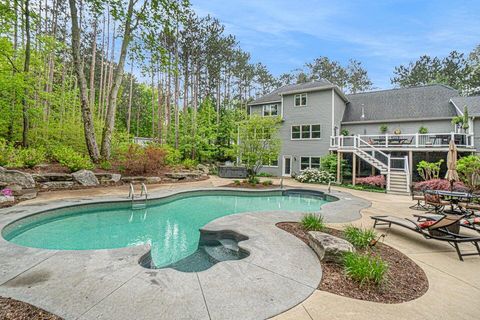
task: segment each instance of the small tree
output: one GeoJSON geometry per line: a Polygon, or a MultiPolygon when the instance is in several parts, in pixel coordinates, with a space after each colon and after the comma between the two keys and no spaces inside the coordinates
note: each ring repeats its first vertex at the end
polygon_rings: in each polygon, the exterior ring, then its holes
{"type": "Polygon", "coordinates": [[[480,157],[473,155],[463,157],[458,160],[457,166],[457,170],[463,183],[471,190],[476,190],[479,188],[480,168],[480,157]]]}
{"type": "Polygon", "coordinates": [[[280,122],[280,118],[253,116],[248,119],[240,123],[238,128],[239,132],[238,154],[242,162],[245,166],[247,170],[249,180],[252,180],[257,174],[263,164],[277,160],[281,145],[281,141],[278,136],[278,131],[280,122]]]}
{"type": "Polygon", "coordinates": [[[442,159],[437,162],[428,162],[423,160],[418,163],[417,166],[417,171],[424,181],[425,180],[438,179],[440,174],[441,164],[445,161],[442,159]]]}

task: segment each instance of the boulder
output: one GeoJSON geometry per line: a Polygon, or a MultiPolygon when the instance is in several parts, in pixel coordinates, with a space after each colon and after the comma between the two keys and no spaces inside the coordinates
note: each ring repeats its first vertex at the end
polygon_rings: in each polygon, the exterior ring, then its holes
{"type": "Polygon", "coordinates": [[[177,180],[192,179],[197,179],[200,177],[205,175],[203,172],[199,171],[189,171],[185,172],[173,172],[165,173],[165,176],[169,178],[177,180]]]}
{"type": "Polygon", "coordinates": [[[15,201],[15,197],[13,196],[5,196],[0,194],[0,207],[10,206],[10,205],[14,204],[15,201]]]}
{"type": "Polygon", "coordinates": [[[197,170],[202,172],[203,173],[208,175],[210,171],[208,167],[206,165],[200,164],[198,165],[197,166],[197,170]]]}
{"type": "Polygon", "coordinates": [[[30,174],[15,170],[8,170],[0,166],[0,186],[14,185],[18,185],[24,188],[35,188],[35,182],[33,178],[30,174]]]}
{"type": "Polygon", "coordinates": [[[72,174],[73,177],[76,182],[83,186],[95,186],[99,185],[99,182],[97,178],[93,172],[88,170],[83,169],[73,173],[72,174]]]}
{"type": "Polygon", "coordinates": [[[64,173],[44,173],[42,174],[33,174],[32,176],[34,180],[38,183],[44,182],[55,181],[73,181],[73,177],[72,174],[64,173]]]}
{"type": "Polygon", "coordinates": [[[40,183],[40,188],[43,189],[67,189],[71,188],[76,184],[72,181],[48,181],[50,182],[46,182],[40,183]]]}
{"type": "Polygon", "coordinates": [[[36,198],[37,194],[37,190],[34,188],[23,189],[21,186],[17,185],[10,185],[6,187],[11,190],[12,190],[13,195],[19,200],[27,200],[31,199],[36,198]]]}
{"type": "Polygon", "coordinates": [[[148,177],[140,176],[122,176],[121,179],[122,182],[127,183],[142,183],[146,182],[147,178],[148,177]]]}
{"type": "Polygon", "coordinates": [[[155,177],[156,176],[152,177],[147,177],[146,179],[146,183],[151,184],[156,184],[161,183],[162,179],[159,177],[155,177]]]}
{"type": "Polygon", "coordinates": [[[308,238],[310,247],[316,252],[321,261],[339,263],[343,262],[343,255],[348,252],[354,252],[355,250],[354,246],[349,242],[343,239],[333,236],[329,234],[317,231],[308,231],[308,238]]]}
{"type": "Polygon", "coordinates": [[[97,178],[100,184],[105,184],[107,185],[114,184],[118,183],[121,179],[121,175],[120,174],[102,173],[95,173],[95,175],[97,178]]]}

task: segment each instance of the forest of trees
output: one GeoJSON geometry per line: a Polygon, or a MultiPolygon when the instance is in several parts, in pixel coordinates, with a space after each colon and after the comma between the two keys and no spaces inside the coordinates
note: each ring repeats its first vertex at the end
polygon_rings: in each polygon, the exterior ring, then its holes
{"type": "MultiPolygon", "coordinates": [[[[17,148],[39,148],[50,149],[55,145],[63,145],[87,155],[95,162],[109,160],[121,144],[129,143],[133,136],[152,137],[161,145],[178,150],[183,158],[204,161],[232,159],[238,124],[246,118],[246,106],[249,101],[282,85],[324,79],[328,80],[350,93],[372,90],[373,85],[366,70],[358,60],[352,60],[346,65],[322,56],[306,64],[303,69],[295,70],[275,78],[263,63],[252,63],[251,55],[241,49],[235,36],[227,33],[224,26],[214,16],[199,17],[193,10],[187,0],[71,0],[64,2],[57,0],[0,0],[0,147],[7,145],[17,148]]],[[[425,57],[410,65],[397,67],[391,83],[401,86],[409,86],[434,82],[443,82],[470,94],[480,87],[479,65],[480,49],[478,48],[467,57],[454,51],[444,59],[425,57]]]]}

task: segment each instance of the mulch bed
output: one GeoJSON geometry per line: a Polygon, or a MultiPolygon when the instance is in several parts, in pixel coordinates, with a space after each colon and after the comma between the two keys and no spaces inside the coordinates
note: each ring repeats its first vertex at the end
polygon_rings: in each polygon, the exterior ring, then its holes
{"type": "MultiPolygon", "coordinates": [[[[365,285],[362,287],[356,282],[346,277],[343,270],[343,266],[338,264],[326,262],[321,262],[323,274],[318,289],[339,295],[356,299],[377,302],[393,304],[413,300],[423,295],[428,289],[428,280],[423,270],[409,258],[399,251],[389,246],[379,242],[375,247],[375,252],[388,264],[389,268],[384,283],[378,286],[374,285],[365,285]]],[[[302,225],[296,222],[282,222],[277,224],[278,227],[296,236],[304,242],[308,244],[307,232],[302,225]]],[[[343,238],[343,232],[335,229],[327,228],[325,232],[338,237],[343,238]]]]}
{"type": "Polygon", "coordinates": [[[240,188],[255,189],[266,189],[279,188],[279,186],[277,185],[264,185],[261,183],[255,185],[248,183],[241,182],[240,184],[232,183],[225,185],[221,186],[224,187],[240,188]]]}
{"type": "Polygon", "coordinates": [[[23,302],[9,298],[0,297],[0,319],[5,320],[62,320],[62,318],[24,302],[23,302]]]}

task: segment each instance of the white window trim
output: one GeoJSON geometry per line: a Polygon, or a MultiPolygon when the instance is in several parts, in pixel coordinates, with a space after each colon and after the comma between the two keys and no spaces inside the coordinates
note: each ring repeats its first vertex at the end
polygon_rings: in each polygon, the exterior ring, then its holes
{"type": "Polygon", "coordinates": [[[306,93],[298,93],[300,94],[295,94],[294,97],[294,107],[306,107],[308,104],[308,94],[306,93]],[[300,96],[300,105],[296,105],[296,97],[299,96],[300,96]],[[303,94],[304,96],[305,94],[305,100],[306,100],[304,105],[301,104],[303,94]]]}
{"type": "Polygon", "coordinates": [[[277,164],[276,166],[272,165],[263,165],[262,163],[262,167],[267,168],[278,168],[279,166],[279,161],[277,157],[277,164]]]}
{"type": "Polygon", "coordinates": [[[265,117],[274,117],[278,116],[278,104],[267,104],[262,106],[262,116],[265,117]],[[276,106],[277,114],[273,115],[272,114],[272,106],[276,106]],[[269,109],[269,114],[267,115],[265,115],[265,112],[267,106],[269,109]]]}
{"type": "Polygon", "coordinates": [[[315,124],[305,124],[295,125],[291,125],[290,136],[290,140],[293,141],[302,141],[317,140],[321,140],[322,138],[322,125],[317,123],[315,124]],[[314,126],[315,125],[319,125],[320,127],[320,138],[312,138],[312,126],[314,126]],[[306,125],[310,126],[310,138],[302,138],[302,126],[308,126],[306,125]],[[294,138],[292,137],[293,131],[293,126],[299,126],[300,128],[300,138],[294,138]]]}
{"type": "MultiPolygon", "coordinates": [[[[312,168],[312,158],[318,158],[319,160],[319,166],[318,170],[320,170],[321,164],[321,157],[319,156],[300,156],[300,170],[306,170],[306,169],[302,169],[302,158],[308,158],[309,160],[309,165],[307,169],[310,169],[312,168]]],[[[316,167],[315,169],[317,169],[316,167]]]]}

